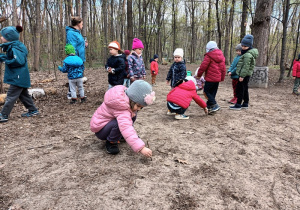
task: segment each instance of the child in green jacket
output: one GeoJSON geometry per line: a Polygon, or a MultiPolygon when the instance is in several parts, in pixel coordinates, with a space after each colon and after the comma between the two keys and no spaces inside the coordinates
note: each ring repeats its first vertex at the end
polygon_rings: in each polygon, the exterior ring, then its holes
{"type": "Polygon", "coordinates": [[[255,48],[253,48],[253,36],[249,34],[243,38],[241,43],[242,47],[241,55],[242,53],[242,55],[238,62],[236,72],[239,77],[239,81],[238,81],[236,89],[237,95],[237,101],[234,106],[233,106],[228,107],[232,110],[235,110],[248,109],[249,99],[248,84],[251,76],[252,76],[254,68],[256,63],[256,59],[258,56],[258,50],[255,48]]]}
{"type": "Polygon", "coordinates": [[[27,56],[28,52],[26,47],[23,43],[19,41],[19,33],[23,30],[21,26],[13,27],[15,26],[9,26],[1,29],[1,39],[2,43],[0,46],[6,54],[2,53],[0,55],[0,62],[5,62],[5,66],[4,83],[10,84],[10,86],[7,93],[7,97],[4,105],[2,108],[0,115],[0,122],[7,122],[10,114],[12,110],[17,99],[19,98],[20,100],[28,110],[28,112],[21,115],[23,117],[29,117],[40,114],[38,110],[35,106],[31,97],[28,92],[28,89],[31,85],[30,81],[30,77],[27,62],[27,56]]]}

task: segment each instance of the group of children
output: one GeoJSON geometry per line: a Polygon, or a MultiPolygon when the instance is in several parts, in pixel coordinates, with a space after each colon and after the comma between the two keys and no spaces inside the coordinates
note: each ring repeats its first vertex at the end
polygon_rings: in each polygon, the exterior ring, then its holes
{"type": "MultiPolygon", "coordinates": [[[[142,108],[152,104],[155,99],[155,93],[151,88],[156,85],[155,79],[158,72],[158,56],[155,54],[151,62],[152,86],[145,81],[146,75],[145,67],[142,56],[143,44],[140,39],[134,38],[131,51],[125,50],[123,55],[119,42],[113,41],[108,46],[110,55],[105,66],[108,76],[109,87],[104,96],[104,101],[91,117],[90,128],[100,140],[105,140],[105,146],[108,153],[113,154],[119,154],[118,142],[123,138],[135,152],[139,152],[147,157],[152,157],[152,152],[138,136],[133,126],[139,112],[142,108]]],[[[207,114],[217,112],[220,108],[216,100],[219,83],[223,81],[226,73],[225,58],[222,52],[214,41],[209,41],[206,46],[206,53],[203,61],[194,76],[187,76],[183,49],[177,48],[173,53],[174,61],[167,75],[166,82],[172,87],[167,96],[168,115],[175,115],[175,119],[190,119],[184,114],[193,99],[203,110],[207,114]],[[207,102],[203,101],[196,92],[203,88],[207,102]]],[[[2,43],[0,46],[6,54],[0,54],[0,61],[5,63],[5,69],[4,82],[10,84],[5,102],[0,115],[0,122],[6,122],[15,102],[19,98],[28,110],[22,117],[29,117],[40,114],[27,91],[30,86],[30,79],[27,64],[27,50],[24,44],[19,41],[19,34],[23,28],[10,26],[0,30],[2,43]]],[[[257,49],[253,48],[253,35],[246,35],[236,47],[237,54],[228,71],[232,79],[233,97],[229,102],[235,105],[228,107],[233,110],[247,109],[249,105],[248,83],[253,71],[258,53],[257,49]]],[[[71,103],[75,103],[77,98],[76,91],[77,85],[82,103],[85,101],[84,91],[82,81],[84,66],[83,60],[77,56],[73,45],[67,44],[65,48],[66,56],[63,66],[58,69],[68,74],[70,88],[72,95],[71,103]]],[[[295,81],[293,94],[299,95],[298,90],[300,78],[300,56],[294,61],[293,74],[295,81]]]]}

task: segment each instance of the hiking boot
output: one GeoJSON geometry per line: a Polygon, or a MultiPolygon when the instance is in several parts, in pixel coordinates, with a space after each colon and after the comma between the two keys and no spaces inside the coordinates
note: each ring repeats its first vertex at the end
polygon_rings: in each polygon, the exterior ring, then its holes
{"type": "Polygon", "coordinates": [[[119,153],[120,151],[118,147],[118,144],[116,143],[111,143],[111,142],[107,140],[105,146],[108,154],[112,154],[114,155],[119,153]]]}
{"type": "Polygon", "coordinates": [[[241,109],[248,109],[248,103],[244,103],[241,105],[241,109]]]}
{"type": "Polygon", "coordinates": [[[291,94],[298,96],[299,96],[299,92],[292,91],[294,92],[291,94]]]}
{"type": "Polygon", "coordinates": [[[181,120],[185,120],[189,119],[189,116],[183,115],[185,114],[179,115],[181,114],[176,114],[175,117],[175,119],[181,120]]]}
{"type": "Polygon", "coordinates": [[[82,103],[86,102],[86,97],[82,97],[84,98],[81,98],[81,103],[82,103]]]}
{"type": "Polygon", "coordinates": [[[234,110],[241,110],[241,104],[237,104],[237,103],[233,106],[229,106],[229,109],[234,110]]]}
{"type": "Polygon", "coordinates": [[[228,103],[232,104],[236,104],[237,102],[237,97],[236,99],[235,97],[231,99],[228,103]]]}
{"type": "Polygon", "coordinates": [[[8,120],[8,116],[6,115],[2,115],[0,112],[0,123],[7,122],[8,120]]]}
{"type": "Polygon", "coordinates": [[[219,110],[220,108],[221,107],[217,104],[216,104],[212,106],[209,112],[212,113],[210,112],[215,112],[219,110]]]}
{"type": "Polygon", "coordinates": [[[77,99],[71,99],[70,104],[75,104],[77,101],[77,99]]]}
{"type": "Polygon", "coordinates": [[[26,113],[21,114],[21,117],[29,117],[36,116],[40,114],[38,110],[34,110],[36,111],[29,111],[26,113]]]}
{"type": "Polygon", "coordinates": [[[167,112],[167,115],[176,115],[176,113],[172,112],[171,113],[169,109],[167,112]]]}

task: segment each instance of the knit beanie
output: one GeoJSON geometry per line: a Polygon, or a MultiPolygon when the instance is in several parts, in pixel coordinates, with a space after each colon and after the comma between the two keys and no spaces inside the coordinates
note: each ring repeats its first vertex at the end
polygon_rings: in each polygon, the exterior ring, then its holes
{"type": "Polygon", "coordinates": [[[241,44],[241,45],[249,47],[252,47],[253,43],[253,35],[249,34],[248,35],[244,35],[246,36],[242,39],[241,44]]]}
{"type": "Polygon", "coordinates": [[[189,81],[190,80],[194,82],[195,86],[197,85],[196,79],[192,76],[187,76],[185,79],[189,81]]]}
{"type": "Polygon", "coordinates": [[[140,48],[144,49],[144,45],[143,45],[142,41],[137,38],[134,38],[133,41],[132,48],[133,50],[136,49],[140,48]]]}
{"type": "Polygon", "coordinates": [[[129,50],[125,50],[124,53],[126,55],[130,55],[130,51],[129,50]]]}
{"type": "Polygon", "coordinates": [[[206,46],[206,52],[208,52],[212,49],[218,48],[217,45],[218,44],[214,41],[209,41],[206,46]]]}
{"type": "Polygon", "coordinates": [[[75,49],[72,44],[67,44],[65,47],[65,51],[66,55],[75,54],[75,49]]]}
{"type": "Polygon", "coordinates": [[[8,27],[3,28],[0,33],[1,33],[2,36],[8,41],[18,41],[19,39],[19,35],[20,37],[19,33],[23,31],[23,28],[20,26],[15,26],[17,27],[12,26],[8,26],[8,27]]]}
{"type": "Polygon", "coordinates": [[[121,50],[121,48],[119,42],[115,41],[112,42],[111,41],[108,47],[109,48],[111,48],[117,50],[121,50]]]}
{"type": "Polygon", "coordinates": [[[153,57],[153,59],[159,58],[159,57],[156,53],[153,57]]]}
{"type": "Polygon", "coordinates": [[[128,89],[125,90],[126,93],[129,98],[130,99],[136,103],[137,103],[143,106],[151,105],[154,102],[155,98],[155,93],[156,92],[152,91],[152,88],[150,84],[143,80],[136,80],[130,85],[128,89]]]}
{"type": "Polygon", "coordinates": [[[183,58],[184,53],[182,48],[179,48],[175,49],[175,50],[173,54],[175,56],[179,56],[183,58]]]}
{"type": "Polygon", "coordinates": [[[241,44],[238,44],[235,49],[241,51],[242,51],[242,47],[241,44]]]}

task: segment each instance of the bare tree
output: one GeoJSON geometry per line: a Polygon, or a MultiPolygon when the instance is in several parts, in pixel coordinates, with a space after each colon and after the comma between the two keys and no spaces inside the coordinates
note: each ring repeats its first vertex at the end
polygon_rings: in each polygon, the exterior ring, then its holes
{"type": "MultiPolygon", "coordinates": [[[[243,0],[242,16],[241,24],[241,28],[240,39],[241,41],[243,38],[246,34],[247,18],[248,20],[248,13],[250,2],[249,0],[243,0]]],[[[257,4],[258,6],[258,3],[257,4]]]]}
{"type": "Polygon", "coordinates": [[[33,69],[34,71],[38,71],[40,67],[40,49],[41,31],[41,18],[40,14],[41,10],[41,0],[36,0],[36,13],[35,18],[36,16],[35,34],[34,51],[34,60],[33,69]]]}
{"type": "Polygon", "coordinates": [[[128,45],[127,49],[131,49],[131,44],[134,37],[133,36],[133,22],[132,17],[133,19],[132,14],[132,0],[128,0],[127,3],[127,47],[128,45]]]}

